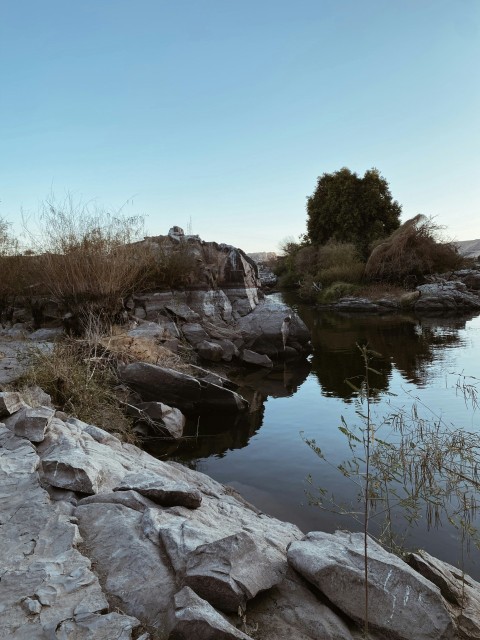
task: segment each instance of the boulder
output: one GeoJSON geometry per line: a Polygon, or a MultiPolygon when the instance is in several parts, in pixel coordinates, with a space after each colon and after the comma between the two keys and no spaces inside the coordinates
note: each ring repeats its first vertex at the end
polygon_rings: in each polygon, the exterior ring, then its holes
{"type": "Polygon", "coordinates": [[[451,312],[480,309],[480,296],[467,291],[467,285],[460,281],[445,281],[421,285],[416,288],[420,292],[420,296],[415,303],[415,311],[421,311],[422,313],[451,312]]]}
{"type": "Polygon", "coordinates": [[[241,359],[242,361],[247,364],[269,368],[273,368],[273,363],[267,355],[263,354],[259,354],[250,350],[246,349],[242,352],[241,359]]]}
{"type": "Polygon", "coordinates": [[[346,622],[313,592],[307,582],[302,579],[293,569],[289,568],[285,577],[280,583],[247,604],[247,619],[249,626],[260,631],[260,637],[275,640],[324,640],[353,640],[353,633],[346,622]]]}
{"type": "Polygon", "coordinates": [[[84,541],[86,551],[94,564],[98,573],[102,576],[111,601],[125,613],[139,619],[145,624],[154,628],[160,638],[168,638],[170,630],[169,612],[174,595],[177,590],[174,577],[167,559],[161,549],[145,536],[141,528],[142,515],[137,511],[120,504],[95,503],[79,505],[75,511],[81,535],[84,541]]]}
{"type": "Polygon", "coordinates": [[[200,402],[201,396],[201,387],[199,382],[191,376],[169,369],[148,363],[134,362],[120,369],[121,380],[139,393],[144,401],[158,401],[187,412],[193,412],[200,402]]]}
{"type": "Polygon", "coordinates": [[[195,592],[214,606],[226,612],[235,612],[240,608],[244,609],[247,601],[254,597],[258,593],[271,587],[281,581],[287,569],[286,562],[282,572],[280,566],[269,563],[263,552],[262,546],[257,543],[254,538],[244,530],[235,534],[198,547],[188,555],[185,577],[185,581],[195,592]]]}
{"type": "Polygon", "coordinates": [[[161,433],[175,439],[181,438],[187,420],[180,410],[169,406],[161,402],[142,402],[130,408],[129,413],[137,418],[136,426],[139,422],[147,427],[147,433],[155,432],[156,433],[161,433]]]}
{"type": "Polygon", "coordinates": [[[468,575],[463,573],[457,568],[433,557],[423,550],[409,555],[408,563],[418,572],[427,579],[438,586],[443,596],[449,603],[449,609],[457,625],[459,638],[466,640],[480,640],[480,583],[474,580],[468,575]]]}
{"type": "Polygon", "coordinates": [[[81,541],[77,525],[72,520],[73,506],[62,501],[53,503],[48,494],[42,487],[37,472],[39,458],[33,445],[24,438],[19,438],[0,424],[0,500],[2,525],[0,529],[0,637],[27,640],[46,638],[107,638],[108,628],[114,629],[117,637],[129,640],[133,629],[139,626],[139,621],[119,614],[112,614],[107,618],[101,614],[110,607],[96,576],[92,571],[90,560],[79,552],[77,546],[81,541]],[[90,625],[95,625],[100,632],[96,636],[90,625]],[[69,626],[69,630],[60,633],[63,624],[69,626]]]}
{"type": "Polygon", "coordinates": [[[195,322],[199,320],[200,316],[194,311],[184,302],[173,300],[165,304],[164,308],[173,315],[182,320],[188,322],[195,322]]]}
{"type": "Polygon", "coordinates": [[[177,593],[174,598],[174,615],[175,619],[171,636],[171,640],[253,640],[251,638],[228,622],[226,618],[219,613],[206,601],[201,598],[191,589],[187,586],[177,593]]]}
{"type": "Polygon", "coordinates": [[[210,339],[207,333],[201,324],[197,323],[187,323],[182,326],[182,332],[185,338],[191,345],[195,347],[199,344],[210,339]]]}
{"type": "Polygon", "coordinates": [[[193,509],[199,507],[202,501],[202,497],[199,491],[191,487],[185,482],[177,481],[147,472],[140,472],[126,475],[118,486],[114,487],[113,491],[127,491],[132,490],[148,498],[154,502],[167,507],[178,505],[193,509]]]}
{"type": "MultiPolygon", "coordinates": [[[[369,604],[368,618],[369,626],[390,638],[398,640],[449,640],[454,638],[454,627],[439,589],[412,569],[398,557],[386,551],[370,538],[368,544],[368,582],[369,604]]],[[[311,532],[301,540],[290,545],[287,556],[291,566],[316,587],[338,608],[360,624],[365,622],[364,536],[360,533],[352,534],[338,531],[334,534],[311,532]]]]}
{"type": "Polygon", "coordinates": [[[241,396],[230,390],[173,370],[146,363],[136,362],[123,367],[120,371],[121,378],[128,385],[140,394],[144,400],[160,401],[177,408],[187,413],[206,413],[216,411],[233,412],[244,411],[248,409],[248,403],[241,396]]]}
{"type": "Polygon", "coordinates": [[[210,341],[204,340],[196,345],[196,349],[198,354],[202,359],[214,362],[220,362],[223,358],[223,350],[221,346],[217,343],[210,341]]]}
{"type": "Polygon", "coordinates": [[[25,404],[20,394],[16,392],[0,392],[0,418],[5,418],[3,417],[9,416],[15,413],[25,406],[25,404]]]}
{"type": "MultiPolygon", "coordinates": [[[[284,340],[282,333],[282,326],[286,318],[290,317],[292,312],[290,308],[276,300],[266,299],[258,304],[254,311],[239,319],[234,328],[241,333],[246,348],[274,358],[283,356],[284,340]]],[[[306,326],[298,316],[294,315],[289,322],[289,329],[286,338],[286,344],[297,343],[304,353],[310,351],[310,333],[306,326]]]]}
{"type": "Polygon", "coordinates": [[[15,424],[14,431],[17,436],[27,438],[32,442],[42,442],[44,439],[46,430],[54,416],[55,410],[52,408],[41,406],[36,408],[27,408],[22,412],[22,416],[15,424]]]}

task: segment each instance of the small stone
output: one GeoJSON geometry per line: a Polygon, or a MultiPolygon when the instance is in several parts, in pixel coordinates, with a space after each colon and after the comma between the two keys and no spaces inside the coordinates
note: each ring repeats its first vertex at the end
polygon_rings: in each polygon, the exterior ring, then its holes
{"type": "Polygon", "coordinates": [[[27,596],[22,602],[22,606],[27,613],[36,615],[40,613],[42,608],[41,603],[37,599],[33,599],[27,596]]]}

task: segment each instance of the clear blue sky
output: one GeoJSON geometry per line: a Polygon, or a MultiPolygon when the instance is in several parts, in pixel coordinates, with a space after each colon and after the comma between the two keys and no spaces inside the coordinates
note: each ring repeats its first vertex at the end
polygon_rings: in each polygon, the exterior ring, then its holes
{"type": "Polygon", "coordinates": [[[124,205],[127,214],[145,214],[149,234],[166,233],[173,224],[188,227],[205,239],[234,244],[248,251],[275,250],[283,237],[300,235],[305,229],[305,198],[313,192],[318,176],[345,166],[360,173],[375,165],[388,181],[393,195],[403,205],[403,220],[420,212],[436,216],[456,240],[480,238],[480,0],[0,0],[0,216],[17,224],[21,210],[32,213],[52,190],[61,199],[67,192],[112,210],[124,205]]]}

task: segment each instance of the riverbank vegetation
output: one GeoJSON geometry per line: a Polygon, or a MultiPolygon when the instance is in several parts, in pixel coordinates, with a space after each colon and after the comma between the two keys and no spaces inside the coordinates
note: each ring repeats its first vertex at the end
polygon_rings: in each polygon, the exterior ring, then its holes
{"type": "Polygon", "coordinates": [[[443,239],[443,229],[430,217],[418,215],[400,225],[401,207],[392,197],[386,181],[375,168],[366,172],[363,178],[344,168],[332,174],[324,174],[318,178],[316,190],[307,200],[307,234],[297,242],[291,239],[283,243],[281,256],[274,266],[281,288],[298,288],[301,297],[312,302],[327,303],[346,295],[362,295],[383,285],[408,290],[424,282],[429,275],[458,269],[468,264],[452,242],[443,239]]]}
{"type": "Polygon", "coordinates": [[[14,236],[8,222],[0,217],[0,320],[12,320],[9,314],[19,297],[32,306],[33,315],[41,321],[41,311],[36,307],[38,298],[47,296],[65,311],[75,315],[86,310],[104,317],[105,321],[117,320],[125,309],[124,303],[131,294],[154,287],[169,290],[182,287],[194,278],[198,265],[185,243],[150,243],[144,241],[144,220],[142,216],[126,216],[121,212],[109,212],[88,203],[74,202],[70,196],[63,201],[49,200],[44,204],[36,219],[25,221],[22,242],[14,236]]]}

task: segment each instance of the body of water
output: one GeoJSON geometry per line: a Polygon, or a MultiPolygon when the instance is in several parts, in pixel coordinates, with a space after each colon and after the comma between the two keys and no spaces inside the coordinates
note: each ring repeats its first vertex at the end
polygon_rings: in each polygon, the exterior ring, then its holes
{"type": "MultiPolygon", "coordinates": [[[[313,353],[306,362],[277,366],[273,371],[237,369],[229,374],[251,403],[252,412],[235,420],[223,418],[205,418],[189,427],[191,438],[170,456],[238,490],[244,497],[266,513],[297,524],[305,532],[313,530],[333,531],[338,528],[361,531],[361,525],[350,515],[341,515],[341,510],[360,511],[358,477],[346,478],[336,466],[351,457],[346,436],[339,427],[344,425],[361,435],[362,420],[358,414],[357,395],[345,380],[358,381],[363,373],[363,364],[357,344],[366,344],[381,355],[372,365],[379,373],[371,373],[373,421],[378,425],[400,408],[409,413],[414,405],[427,422],[438,421],[476,433],[480,425],[480,415],[458,390],[457,383],[462,376],[480,376],[480,317],[444,318],[418,318],[407,315],[389,315],[385,316],[331,313],[290,302],[294,312],[300,315],[312,332],[313,353]],[[324,490],[324,504],[330,511],[312,505],[308,494],[317,494],[319,488],[324,490]],[[306,442],[313,438],[326,458],[321,460],[306,442]]],[[[429,527],[425,513],[421,513],[415,526],[409,526],[401,509],[393,509],[392,519],[397,536],[403,546],[409,549],[421,548],[457,566],[463,562],[466,572],[480,578],[480,554],[472,545],[468,552],[458,530],[444,518],[437,526],[429,527]]],[[[378,431],[378,438],[389,437],[392,428],[385,424],[378,431]]],[[[372,519],[372,531],[379,535],[382,518],[372,519]]],[[[276,294],[284,303],[290,301],[276,294]]],[[[157,449],[157,455],[166,455],[157,449]]]]}

